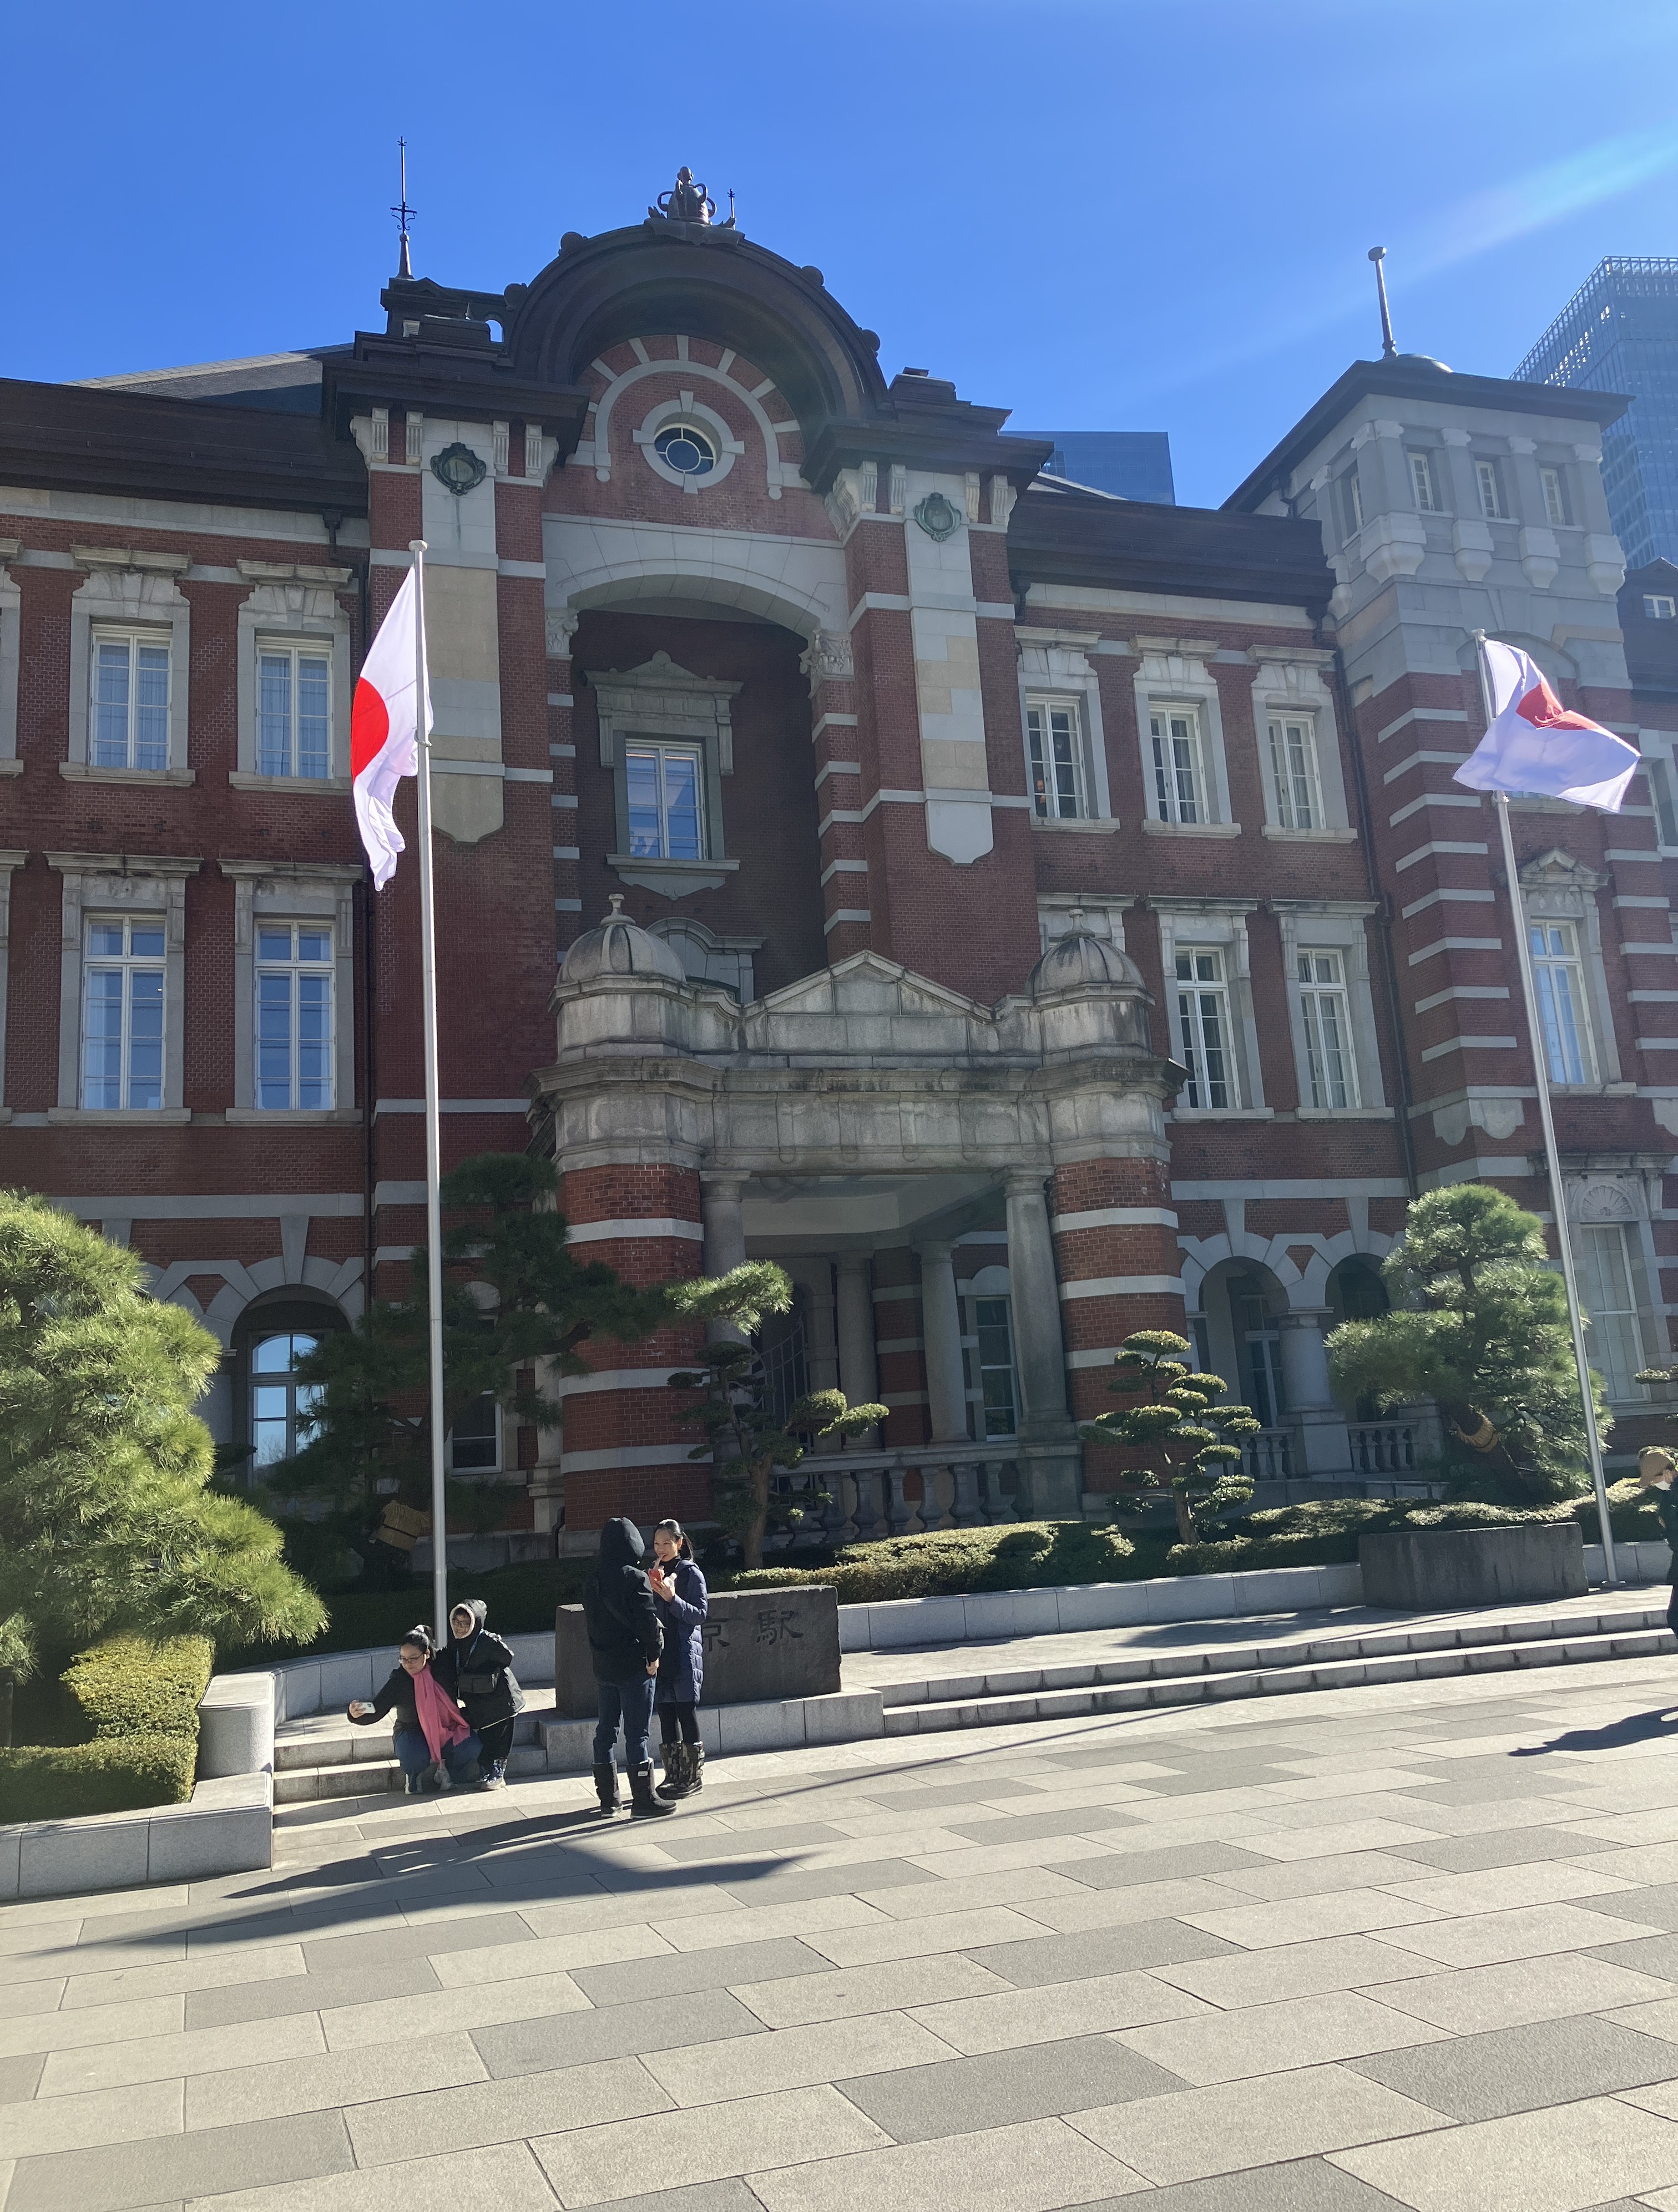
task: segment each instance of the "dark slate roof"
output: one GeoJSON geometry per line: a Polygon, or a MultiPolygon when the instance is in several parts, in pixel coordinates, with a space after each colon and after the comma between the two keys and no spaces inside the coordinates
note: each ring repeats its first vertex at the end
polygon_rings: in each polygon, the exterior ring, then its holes
{"type": "Polygon", "coordinates": [[[1634,692],[1678,696],[1678,619],[1650,617],[1643,609],[1645,594],[1678,600],[1678,565],[1663,558],[1628,574],[1619,596],[1619,611],[1627,664],[1634,692]]]}
{"type": "Polygon", "coordinates": [[[1128,589],[1207,599],[1235,599],[1298,606],[1312,617],[1322,614],[1334,584],[1316,524],[1273,517],[1124,500],[1053,477],[1038,477],[1017,503],[1007,533],[1010,569],[1018,592],[1036,583],[1128,589]]]}

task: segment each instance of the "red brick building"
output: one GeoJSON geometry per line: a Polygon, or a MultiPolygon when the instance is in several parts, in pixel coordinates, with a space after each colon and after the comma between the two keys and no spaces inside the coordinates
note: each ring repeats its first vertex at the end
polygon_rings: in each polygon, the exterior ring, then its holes
{"type": "MultiPolygon", "coordinates": [[[[1675,623],[1669,571],[1624,582],[1598,466],[1615,398],[1455,374],[1416,356],[1354,364],[1220,511],[1128,503],[1040,473],[1049,450],[922,369],[895,374],[820,277],[722,225],[657,216],[586,240],[503,295],[393,281],[383,330],[320,351],[59,386],[0,384],[0,1152],[4,1172],[126,1239],[228,1347],[212,1422],[272,1459],[295,1438],[295,1342],[358,1312],[369,1281],[392,1289],[423,1218],[414,868],[372,897],[348,799],[349,702],[357,662],[422,534],[429,544],[446,1157],[535,1143],[556,1158],[573,1236],[645,1279],[774,1255],[794,1275],[798,1306],[765,1348],[784,1387],[836,1382],[892,1409],[876,1449],[847,1454],[828,1516],[836,1530],[1077,1506],[1104,1478],[1075,1439],[1128,1329],[1183,1328],[1265,1421],[1254,1465],[1266,1480],[1391,1482],[1427,1457],[1428,1419],[1363,1420],[1329,1391],[1323,1330],[1379,1301],[1378,1266],[1416,1189],[1486,1177],[1551,1212],[1489,804],[1450,781],[1481,724],[1468,633],[1482,625],[1528,647],[1570,702],[1641,738],[1652,768],[1619,818],[1519,803],[1517,840],[1540,951],[1570,1211],[1624,1451],[1650,1416],[1636,1368],[1668,1352],[1669,1170],[1678,1121],[1675,623]]],[[[507,1484],[508,1528],[584,1546],[607,1511],[706,1510],[664,1382],[688,1346],[601,1347],[558,1432],[512,1434],[486,1405],[453,1440],[457,1467],[507,1484]]]]}

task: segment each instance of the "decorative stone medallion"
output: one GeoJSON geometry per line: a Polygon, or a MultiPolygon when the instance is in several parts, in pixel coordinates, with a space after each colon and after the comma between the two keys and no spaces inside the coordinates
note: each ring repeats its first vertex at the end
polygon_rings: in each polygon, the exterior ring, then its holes
{"type": "Polygon", "coordinates": [[[433,473],[448,491],[459,497],[477,488],[488,474],[487,465],[470,447],[456,441],[434,456],[430,464],[433,473]]]}
{"type": "Polygon", "coordinates": [[[912,511],[914,520],[921,529],[936,542],[942,542],[952,535],[959,526],[962,519],[958,508],[941,492],[935,491],[924,497],[912,511]]]}

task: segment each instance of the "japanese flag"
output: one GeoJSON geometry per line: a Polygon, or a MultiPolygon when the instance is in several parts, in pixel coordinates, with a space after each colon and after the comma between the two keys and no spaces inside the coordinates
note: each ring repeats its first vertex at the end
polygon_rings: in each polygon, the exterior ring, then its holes
{"type": "Polygon", "coordinates": [[[371,865],[375,888],[382,889],[391,878],[405,842],[394,823],[392,808],[398,780],[417,774],[417,745],[422,733],[416,714],[416,688],[423,697],[423,733],[429,735],[432,719],[422,634],[416,649],[417,596],[415,572],[409,571],[370,647],[354,695],[351,728],[353,795],[360,833],[371,865]]]}
{"type": "Polygon", "coordinates": [[[1618,811],[1642,757],[1633,746],[1600,725],[1564,708],[1541,671],[1524,650],[1490,639],[1481,644],[1494,714],[1480,744],[1453,779],[1471,788],[1553,797],[1608,811],[1618,811]]]}

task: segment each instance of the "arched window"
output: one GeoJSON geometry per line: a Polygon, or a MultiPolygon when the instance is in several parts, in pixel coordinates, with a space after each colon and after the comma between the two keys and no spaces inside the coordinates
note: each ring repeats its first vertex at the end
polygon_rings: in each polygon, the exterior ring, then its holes
{"type": "Polygon", "coordinates": [[[250,1454],[245,1463],[249,1480],[261,1480],[311,1442],[318,1389],[298,1381],[296,1369],[325,1336],[344,1328],[344,1316],[335,1304],[292,1292],[260,1297],[246,1309],[234,1334],[236,1417],[234,1434],[250,1454]]]}

